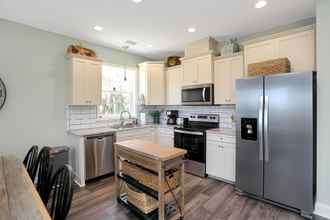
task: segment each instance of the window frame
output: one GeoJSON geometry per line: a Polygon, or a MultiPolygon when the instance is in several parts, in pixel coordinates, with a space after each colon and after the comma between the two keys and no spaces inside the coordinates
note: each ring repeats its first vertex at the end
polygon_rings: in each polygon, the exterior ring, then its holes
{"type": "MultiPolygon", "coordinates": [[[[126,66],[118,64],[108,63],[109,62],[104,62],[102,65],[102,78],[101,76],[102,84],[103,84],[103,66],[108,66],[112,67],[121,68],[125,71],[125,67],[126,69],[126,71],[130,71],[134,72],[135,77],[135,82],[133,96],[134,104],[133,102],[135,112],[130,112],[132,117],[135,118],[137,117],[138,99],[139,81],[138,72],[138,68],[139,67],[130,65],[131,66],[126,66]]],[[[105,114],[101,112],[100,108],[102,105],[102,104],[97,108],[98,112],[98,120],[116,120],[120,119],[120,114],[105,114]]],[[[103,97],[103,86],[101,88],[101,94],[103,97]]]]}

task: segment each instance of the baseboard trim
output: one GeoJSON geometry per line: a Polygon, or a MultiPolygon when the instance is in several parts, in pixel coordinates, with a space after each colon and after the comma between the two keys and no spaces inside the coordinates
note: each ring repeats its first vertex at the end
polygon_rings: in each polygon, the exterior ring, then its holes
{"type": "Polygon", "coordinates": [[[324,218],[330,219],[330,206],[326,204],[318,202],[316,202],[315,207],[314,214],[320,216],[324,218]]]}

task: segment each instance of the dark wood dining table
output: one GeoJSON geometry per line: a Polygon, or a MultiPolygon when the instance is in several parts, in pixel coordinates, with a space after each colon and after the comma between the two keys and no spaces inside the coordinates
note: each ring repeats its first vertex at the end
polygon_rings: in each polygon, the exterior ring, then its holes
{"type": "Polygon", "coordinates": [[[0,220],[51,220],[47,210],[40,197],[36,189],[21,160],[20,160],[14,156],[0,156],[0,220]]]}

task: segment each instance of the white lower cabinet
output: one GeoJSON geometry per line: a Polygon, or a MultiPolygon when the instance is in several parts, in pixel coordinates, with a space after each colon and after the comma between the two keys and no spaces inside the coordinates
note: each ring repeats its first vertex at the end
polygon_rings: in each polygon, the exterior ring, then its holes
{"type": "Polygon", "coordinates": [[[223,137],[213,136],[209,135],[212,137],[207,137],[206,160],[206,173],[212,177],[218,178],[225,181],[231,182],[235,182],[235,174],[236,152],[236,146],[234,138],[225,136],[223,137]]]}
{"type": "Polygon", "coordinates": [[[116,141],[118,142],[136,139],[149,141],[154,142],[155,142],[155,128],[149,127],[151,128],[140,128],[121,131],[116,132],[116,141]]]}

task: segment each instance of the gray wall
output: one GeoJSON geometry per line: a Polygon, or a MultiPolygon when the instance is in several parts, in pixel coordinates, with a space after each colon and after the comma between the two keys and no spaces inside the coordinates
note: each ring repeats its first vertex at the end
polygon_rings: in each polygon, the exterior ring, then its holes
{"type": "MultiPolygon", "coordinates": [[[[7,101],[4,107],[0,112],[0,154],[14,154],[22,158],[28,149],[32,144],[45,145],[60,145],[67,144],[65,108],[69,98],[69,85],[68,81],[69,73],[69,62],[65,55],[66,48],[75,41],[71,38],[43,31],[19,24],[0,19],[0,77],[5,82],[8,92],[7,101]]],[[[139,63],[146,60],[145,58],[123,53],[119,51],[90,44],[85,43],[83,45],[95,50],[99,57],[110,63],[121,64],[125,64],[135,66],[139,63]]]]}
{"type": "Polygon", "coordinates": [[[318,155],[318,169],[317,200],[319,204],[317,204],[317,209],[328,209],[328,217],[330,217],[330,0],[317,0],[317,54],[318,76],[318,155]],[[321,204],[326,206],[319,205],[321,204]]]}

